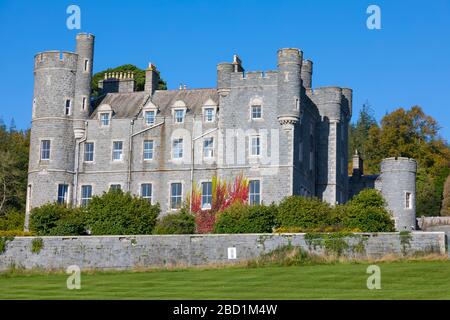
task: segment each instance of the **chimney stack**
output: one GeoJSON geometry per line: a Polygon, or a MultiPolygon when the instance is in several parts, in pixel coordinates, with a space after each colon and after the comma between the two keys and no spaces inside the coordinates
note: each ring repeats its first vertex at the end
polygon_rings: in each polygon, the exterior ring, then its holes
{"type": "Polygon", "coordinates": [[[243,72],[244,70],[244,68],[242,66],[242,62],[238,55],[234,54],[236,55],[233,55],[233,63],[232,63],[234,68],[234,72],[243,72]]]}
{"type": "Polygon", "coordinates": [[[99,86],[102,90],[102,94],[115,93],[134,92],[135,87],[134,74],[133,72],[125,71],[126,72],[122,71],[118,72],[108,72],[104,74],[104,79],[99,81],[99,86]]]}
{"type": "Polygon", "coordinates": [[[159,73],[156,68],[156,66],[151,63],[149,63],[149,65],[147,69],[146,70],[145,85],[145,89],[143,89],[151,95],[157,90],[159,81],[159,73]]]}
{"type": "Polygon", "coordinates": [[[359,154],[357,149],[356,151],[355,149],[355,153],[353,157],[353,166],[352,175],[355,176],[362,176],[364,173],[363,164],[363,160],[359,154]]]}

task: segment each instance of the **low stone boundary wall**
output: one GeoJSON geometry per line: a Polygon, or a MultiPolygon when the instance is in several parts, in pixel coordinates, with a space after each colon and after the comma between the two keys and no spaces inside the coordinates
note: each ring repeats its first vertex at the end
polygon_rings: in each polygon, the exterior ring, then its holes
{"type": "Polygon", "coordinates": [[[0,253],[0,272],[12,267],[30,269],[36,268],[49,269],[65,269],[71,265],[76,265],[82,269],[115,269],[146,268],[168,266],[189,266],[215,264],[226,264],[251,259],[285,245],[299,246],[305,250],[319,255],[340,253],[344,256],[362,258],[377,258],[387,255],[409,255],[419,253],[431,253],[446,254],[445,232],[413,232],[408,234],[390,233],[359,233],[343,238],[334,238],[330,235],[298,234],[237,234],[215,235],[115,236],[46,237],[42,237],[42,246],[36,246],[41,240],[35,241],[35,252],[32,251],[34,237],[17,237],[7,242],[4,253],[0,253]]]}
{"type": "Polygon", "coordinates": [[[426,230],[431,227],[436,226],[449,225],[450,227],[450,216],[437,216],[435,217],[425,217],[417,218],[418,225],[421,230],[426,230]]]}

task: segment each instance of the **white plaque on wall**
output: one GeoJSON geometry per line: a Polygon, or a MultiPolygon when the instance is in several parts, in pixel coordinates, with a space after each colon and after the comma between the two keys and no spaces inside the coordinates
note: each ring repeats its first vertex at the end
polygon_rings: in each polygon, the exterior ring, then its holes
{"type": "Polygon", "coordinates": [[[235,247],[229,247],[228,250],[228,258],[229,260],[233,260],[237,258],[236,249],[235,247]]]}

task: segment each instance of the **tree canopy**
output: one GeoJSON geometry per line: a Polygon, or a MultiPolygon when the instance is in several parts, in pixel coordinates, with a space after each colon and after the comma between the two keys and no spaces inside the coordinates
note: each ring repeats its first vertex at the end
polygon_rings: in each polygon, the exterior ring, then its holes
{"type": "Polygon", "coordinates": [[[379,126],[367,106],[362,108],[356,125],[351,126],[349,132],[349,153],[353,153],[355,147],[363,155],[365,171],[368,175],[379,173],[381,160],[388,157],[405,157],[414,158],[418,162],[417,185],[417,216],[428,215],[438,216],[441,210],[444,185],[445,180],[450,173],[450,147],[439,134],[440,127],[435,119],[425,113],[420,106],[414,106],[409,109],[399,108],[383,117],[379,126]]]}
{"type": "Polygon", "coordinates": [[[21,131],[17,131],[13,121],[8,129],[1,118],[0,119],[0,217],[5,216],[8,211],[17,210],[24,211],[25,207],[28,165],[30,130],[21,131]]]}

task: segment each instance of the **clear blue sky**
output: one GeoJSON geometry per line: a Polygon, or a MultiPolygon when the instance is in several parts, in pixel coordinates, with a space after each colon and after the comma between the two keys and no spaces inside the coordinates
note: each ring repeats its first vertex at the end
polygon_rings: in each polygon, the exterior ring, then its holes
{"type": "Polygon", "coordinates": [[[305,57],[314,60],[314,86],[336,85],[354,88],[354,120],[361,105],[368,100],[374,109],[378,121],[385,113],[400,107],[408,108],[416,104],[421,105],[426,112],[438,120],[442,128],[441,134],[450,141],[450,0],[418,1],[383,1],[379,0],[329,1],[322,0],[268,1],[257,0],[199,1],[36,1],[0,0],[0,30],[2,45],[0,51],[0,113],[7,125],[13,116],[17,126],[22,129],[30,126],[33,85],[33,57],[36,52],[48,50],[74,50],[76,30],[66,29],[66,9],[71,3],[81,7],[81,31],[94,33],[96,37],[94,71],[129,63],[145,68],[149,60],[156,64],[170,88],[177,88],[181,82],[191,87],[215,87],[217,62],[231,60],[233,54],[239,54],[247,71],[276,69],[276,50],[282,47],[297,47],[302,49],[305,57]],[[366,9],[372,3],[381,7],[382,30],[369,30],[366,26],[366,9]]]}

